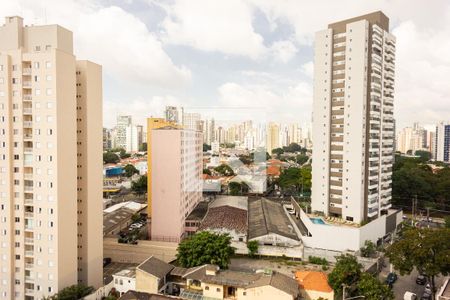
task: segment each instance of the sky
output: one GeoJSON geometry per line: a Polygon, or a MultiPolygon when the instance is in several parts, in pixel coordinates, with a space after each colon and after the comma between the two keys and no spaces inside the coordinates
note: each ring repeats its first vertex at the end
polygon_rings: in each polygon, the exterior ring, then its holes
{"type": "Polygon", "coordinates": [[[135,0],[0,0],[0,16],[21,15],[26,25],[59,24],[74,33],[74,51],[78,59],[87,59],[103,65],[104,126],[113,127],[118,114],[132,114],[135,123],[144,124],[145,117],[162,116],[165,105],[183,106],[186,110],[224,119],[247,119],[305,123],[310,122],[312,113],[313,57],[313,41],[315,32],[326,28],[329,23],[380,10],[390,18],[390,29],[397,38],[395,98],[395,116],[398,129],[416,122],[431,124],[444,120],[450,121],[450,1],[444,0],[423,1],[417,0],[327,0],[135,0]]]}

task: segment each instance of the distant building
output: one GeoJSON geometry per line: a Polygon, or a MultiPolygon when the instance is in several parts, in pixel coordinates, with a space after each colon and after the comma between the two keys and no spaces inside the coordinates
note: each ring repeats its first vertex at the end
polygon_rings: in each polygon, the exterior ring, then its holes
{"type": "Polygon", "coordinates": [[[202,131],[201,116],[199,113],[190,113],[184,112],[183,115],[183,128],[188,129],[200,131],[202,131]]]}
{"type": "Polygon", "coordinates": [[[116,120],[116,125],[115,130],[116,128],[116,134],[115,138],[114,147],[127,149],[127,127],[131,126],[132,124],[132,117],[128,115],[127,116],[123,116],[119,115],[116,120]]]}
{"type": "Polygon", "coordinates": [[[111,131],[107,128],[103,128],[103,150],[106,150],[111,149],[112,145],[111,136],[111,131]]]}
{"type": "Polygon", "coordinates": [[[266,145],[267,151],[270,155],[271,154],[273,149],[278,148],[281,146],[280,139],[280,128],[279,124],[275,123],[269,123],[267,126],[267,136],[266,145]]]}
{"type": "Polygon", "coordinates": [[[179,125],[182,125],[183,119],[183,108],[179,108],[174,106],[166,106],[165,111],[165,120],[168,122],[179,125]]]}
{"type": "Polygon", "coordinates": [[[450,123],[447,123],[441,122],[436,126],[435,143],[435,149],[434,154],[435,152],[435,160],[445,162],[450,162],[450,123]]]}
{"type": "Polygon", "coordinates": [[[135,268],[131,268],[133,269],[125,269],[118,272],[112,275],[114,284],[114,287],[121,297],[125,294],[130,290],[135,290],[136,288],[136,272],[135,268]]]}
{"type": "Polygon", "coordinates": [[[148,172],[151,173],[151,185],[148,187],[151,191],[151,240],[157,240],[178,242],[184,237],[184,227],[186,218],[202,198],[202,133],[198,131],[181,129],[173,126],[167,126],[151,129],[151,148],[148,149],[148,157],[151,157],[151,166],[148,172]]]}

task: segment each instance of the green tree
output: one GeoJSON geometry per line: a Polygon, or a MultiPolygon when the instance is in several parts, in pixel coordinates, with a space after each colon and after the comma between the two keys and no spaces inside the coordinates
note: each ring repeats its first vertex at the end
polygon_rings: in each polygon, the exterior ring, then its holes
{"type": "Polygon", "coordinates": [[[229,166],[225,164],[222,164],[220,165],[214,169],[216,171],[222,175],[225,176],[233,176],[234,174],[234,173],[233,169],[229,166]]]}
{"type": "Polygon", "coordinates": [[[360,248],[361,256],[366,257],[372,257],[376,252],[376,246],[372,241],[368,240],[366,240],[364,246],[360,248]]]}
{"type": "Polygon", "coordinates": [[[108,152],[103,153],[103,161],[105,164],[109,164],[110,163],[115,164],[119,162],[120,160],[119,156],[118,156],[114,153],[110,151],[106,151],[108,152]]]}
{"type": "Polygon", "coordinates": [[[238,182],[230,182],[228,186],[230,195],[236,196],[237,195],[241,194],[242,187],[240,183],[238,182]]]}
{"type": "Polygon", "coordinates": [[[128,164],[123,168],[124,172],[124,176],[129,177],[131,177],[135,174],[139,174],[139,171],[133,166],[134,165],[128,164]]]}
{"type": "Polygon", "coordinates": [[[254,240],[247,242],[248,254],[251,257],[255,257],[258,252],[259,246],[259,245],[258,241],[254,240]]]}
{"type": "Polygon", "coordinates": [[[272,149],[271,153],[277,155],[277,157],[278,157],[285,152],[284,151],[282,148],[274,148],[276,149],[272,149]]]}
{"type": "Polygon", "coordinates": [[[371,274],[367,273],[362,273],[360,278],[357,283],[357,289],[356,294],[359,296],[364,296],[364,300],[381,300],[379,299],[387,300],[391,300],[395,299],[393,291],[385,284],[384,284],[371,274]]]}
{"type": "Polygon", "coordinates": [[[302,147],[296,143],[291,143],[290,145],[283,147],[284,152],[293,153],[297,152],[301,152],[302,151],[302,147]]]}
{"type": "Polygon", "coordinates": [[[207,151],[211,150],[211,146],[205,143],[203,143],[203,152],[207,152],[207,151]]]}
{"type": "Polygon", "coordinates": [[[303,154],[300,154],[296,156],[296,162],[301,165],[302,165],[307,162],[309,158],[308,156],[303,154]]]}
{"type": "Polygon", "coordinates": [[[143,176],[141,176],[138,180],[134,181],[131,182],[131,189],[134,193],[138,195],[142,195],[146,193],[147,191],[147,176],[145,175],[143,176]]]}
{"type": "MultiPolygon", "coordinates": [[[[386,252],[386,256],[390,259],[390,262],[394,265],[395,269],[399,271],[401,275],[410,274],[415,267],[419,272],[424,273],[429,277],[432,290],[436,292],[435,281],[435,277],[439,275],[447,276],[450,272],[450,229],[445,228],[439,229],[431,229],[425,228],[421,229],[415,228],[409,228],[402,233],[402,239],[396,242],[389,247],[386,252]]],[[[434,292],[433,297],[434,300],[434,292]]]]}
{"type": "Polygon", "coordinates": [[[231,237],[227,234],[217,234],[206,231],[197,233],[181,242],[178,247],[177,259],[180,265],[187,268],[199,266],[205,264],[213,264],[217,265],[221,268],[227,268],[231,257],[235,253],[235,249],[231,245],[231,237]]]}
{"type": "Polygon", "coordinates": [[[142,143],[139,148],[139,151],[142,152],[146,152],[147,150],[147,143],[142,143]]]}
{"type": "Polygon", "coordinates": [[[429,161],[431,158],[431,153],[427,151],[422,150],[418,150],[414,152],[415,155],[420,157],[420,161],[425,162],[429,161]]]}
{"type": "Polygon", "coordinates": [[[333,270],[329,275],[328,280],[330,285],[333,289],[338,294],[342,293],[342,286],[352,287],[360,279],[362,266],[363,265],[359,264],[355,256],[349,254],[339,255],[341,256],[336,257],[336,262],[335,266],[333,270]]]}
{"type": "Polygon", "coordinates": [[[55,295],[45,298],[43,299],[52,300],[76,300],[81,299],[86,296],[91,294],[96,290],[91,286],[86,286],[82,284],[79,284],[75,285],[69,286],[63,289],[55,295]]]}
{"type": "Polygon", "coordinates": [[[205,168],[204,170],[203,168],[203,174],[212,175],[211,171],[210,170],[205,168]]]}
{"type": "Polygon", "coordinates": [[[445,227],[450,229],[450,216],[446,216],[444,220],[445,220],[445,227]]]}

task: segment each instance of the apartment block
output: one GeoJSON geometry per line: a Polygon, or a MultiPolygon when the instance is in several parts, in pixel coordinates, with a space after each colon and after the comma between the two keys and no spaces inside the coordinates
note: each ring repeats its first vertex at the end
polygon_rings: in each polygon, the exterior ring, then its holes
{"type": "Polygon", "coordinates": [[[118,115],[116,121],[114,144],[114,148],[121,148],[126,149],[127,145],[127,128],[132,125],[132,117],[127,115],[118,115]]]}
{"type": "Polygon", "coordinates": [[[184,237],[185,229],[185,220],[195,207],[202,199],[202,145],[203,139],[201,131],[182,129],[171,125],[151,129],[151,146],[148,150],[151,164],[148,171],[151,178],[149,185],[151,221],[151,240],[179,242],[184,237]]]}
{"type": "Polygon", "coordinates": [[[280,124],[270,122],[267,126],[266,148],[268,153],[271,154],[271,153],[273,149],[281,147],[280,138],[280,124]]]}
{"type": "Polygon", "coordinates": [[[25,26],[21,17],[7,17],[0,31],[0,218],[2,224],[0,235],[0,299],[39,299],[54,294],[63,288],[79,282],[97,287],[102,285],[102,222],[95,219],[102,213],[101,198],[102,168],[101,164],[102,142],[102,97],[101,66],[85,61],[77,61],[73,53],[73,39],[70,31],[57,25],[25,26]]]}
{"type": "Polygon", "coordinates": [[[435,145],[434,156],[435,160],[445,162],[450,162],[450,123],[440,122],[436,127],[435,140],[434,147],[435,145]]]}
{"type": "Polygon", "coordinates": [[[312,199],[312,210],[326,215],[342,218],[347,221],[358,223],[380,217],[390,206],[394,140],[393,98],[394,88],[395,48],[396,39],[389,31],[389,19],[381,12],[376,12],[328,25],[328,29],[317,32],[315,37],[314,52],[313,148],[312,199]]]}

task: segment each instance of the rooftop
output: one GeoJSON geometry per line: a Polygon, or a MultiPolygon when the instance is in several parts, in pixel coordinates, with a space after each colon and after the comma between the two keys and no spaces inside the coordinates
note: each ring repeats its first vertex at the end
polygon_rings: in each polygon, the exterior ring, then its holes
{"type": "Polygon", "coordinates": [[[135,278],[136,273],[136,269],[134,268],[132,269],[125,269],[118,272],[113,275],[114,276],[126,277],[131,278],[135,278]]]}
{"type": "Polygon", "coordinates": [[[182,299],[182,298],[157,294],[151,294],[143,292],[138,292],[133,290],[129,290],[129,291],[122,295],[119,299],[120,300],[157,300],[178,299],[182,299]]]}
{"type": "Polygon", "coordinates": [[[331,287],[329,286],[328,282],[328,278],[326,274],[322,272],[312,271],[297,271],[295,276],[301,288],[308,291],[316,291],[329,293],[333,291],[331,287]]]}
{"type": "Polygon", "coordinates": [[[110,213],[104,215],[103,220],[103,231],[104,233],[109,232],[124,221],[129,219],[136,212],[125,207],[123,207],[110,213]]]}
{"type": "Polygon", "coordinates": [[[204,218],[208,210],[208,202],[206,201],[200,201],[188,216],[185,221],[202,220],[204,218]]]}
{"type": "Polygon", "coordinates": [[[291,239],[299,241],[299,239],[288,217],[285,212],[281,203],[276,201],[263,198],[258,198],[249,200],[249,221],[248,240],[266,235],[270,233],[274,233],[291,239]]]}
{"type": "Polygon", "coordinates": [[[205,218],[199,227],[199,230],[216,229],[223,229],[234,230],[237,232],[246,234],[247,230],[247,210],[246,210],[226,205],[225,206],[211,207],[208,211],[205,218]]]}
{"type": "Polygon", "coordinates": [[[209,206],[211,208],[223,206],[228,206],[246,210],[248,209],[248,197],[246,196],[217,196],[214,201],[211,202],[209,206]]]}
{"type": "Polygon", "coordinates": [[[139,265],[138,264],[137,269],[141,270],[156,277],[160,279],[164,277],[171,272],[174,268],[174,266],[167,263],[153,256],[152,256],[139,265]]]}

